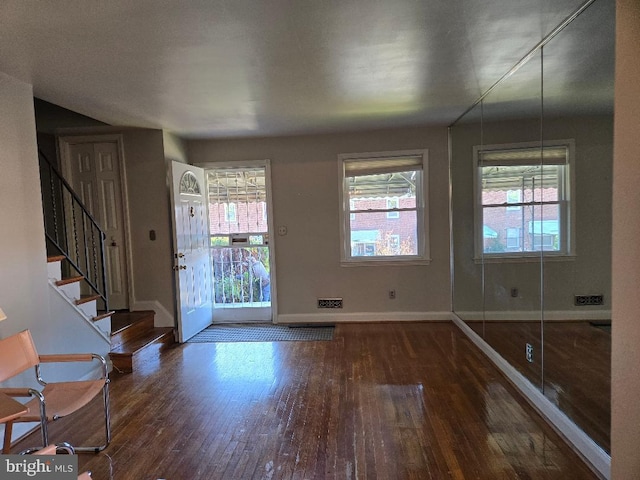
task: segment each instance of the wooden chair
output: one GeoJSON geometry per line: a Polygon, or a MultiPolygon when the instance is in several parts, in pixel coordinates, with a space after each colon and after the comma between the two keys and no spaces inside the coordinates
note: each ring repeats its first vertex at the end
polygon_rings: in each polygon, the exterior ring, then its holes
{"type": "Polygon", "coordinates": [[[0,388],[0,392],[12,397],[34,397],[25,404],[29,411],[5,425],[3,452],[7,454],[10,449],[12,422],[40,422],[43,447],[49,445],[47,426],[49,422],[62,418],[78,410],[87,404],[102,391],[104,408],[106,441],[103,445],[94,447],[74,447],[77,452],[98,452],[106,448],[110,442],[109,382],[107,364],[105,358],[96,354],[66,354],[38,355],[29,330],[25,330],[0,341],[0,383],[14,377],[34,366],[36,379],[43,388],[40,390],[28,387],[18,388],[0,388]],[[101,363],[101,378],[91,380],[50,383],[45,382],[41,376],[41,364],[54,362],[90,362],[95,360],[101,363]]]}

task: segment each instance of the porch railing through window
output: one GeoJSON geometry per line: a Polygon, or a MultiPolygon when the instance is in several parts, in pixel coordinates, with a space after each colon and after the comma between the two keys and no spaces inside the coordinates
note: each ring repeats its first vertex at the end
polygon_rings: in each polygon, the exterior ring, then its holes
{"type": "Polygon", "coordinates": [[[262,306],[271,301],[269,273],[267,269],[269,263],[267,246],[248,246],[242,247],[223,247],[217,246],[212,249],[212,255],[214,274],[214,286],[215,302],[217,306],[231,307],[236,306],[262,306]]]}
{"type": "Polygon", "coordinates": [[[69,274],[84,276],[84,285],[82,290],[87,290],[87,294],[99,296],[98,309],[108,310],[105,246],[105,234],[85,206],[80,198],[47,157],[39,150],[41,186],[47,245],[47,250],[50,255],[61,255],[65,257],[70,268],[75,270],[69,274]]]}

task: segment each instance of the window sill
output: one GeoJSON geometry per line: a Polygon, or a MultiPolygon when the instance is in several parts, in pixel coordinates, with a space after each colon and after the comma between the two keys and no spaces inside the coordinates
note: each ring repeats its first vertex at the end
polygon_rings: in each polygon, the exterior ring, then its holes
{"type": "Polygon", "coordinates": [[[346,260],[341,260],[340,265],[343,267],[360,267],[403,266],[429,265],[432,259],[420,258],[413,258],[404,260],[396,258],[391,258],[389,259],[346,260]]]}
{"type": "Polygon", "coordinates": [[[504,263],[536,263],[543,259],[544,262],[570,262],[576,260],[576,255],[558,254],[545,254],[542,258],[540,253],[536,255],[506,255],[502,256],[494,255],[486,255],[482,257],[474,257],[474,264],[504,263]]]}

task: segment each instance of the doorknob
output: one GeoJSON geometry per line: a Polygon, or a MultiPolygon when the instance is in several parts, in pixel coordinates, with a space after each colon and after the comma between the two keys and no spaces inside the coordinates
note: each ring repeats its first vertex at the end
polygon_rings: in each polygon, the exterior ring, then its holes
{"type": "Polygon", "coordinates": [[[177,271],[180,270],[185,270],[187,269],[186,265],[180,265],[179,266],[175,266],[174,265],[173,270],[177,271]]]}
{"type": "Polygon", "coordinates": [[[178,253],[174,256],[177,258],[182,258],[186,255],[183,253],[178,253]]]}

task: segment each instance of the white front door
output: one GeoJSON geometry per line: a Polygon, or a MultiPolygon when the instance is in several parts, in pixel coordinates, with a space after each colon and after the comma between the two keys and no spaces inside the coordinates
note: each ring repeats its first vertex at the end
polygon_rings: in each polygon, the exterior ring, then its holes
{"type": "Polygon", "coordinates": [[[211,324],[213,319],[210,243],[207,210],[206,186],[203,169],[173,161],[171,166],[172,178],[172,206],[174,213],[174,230],[173,234],[174,268],[176,277],[178,341],[184,342],[211,324]]]}
{"type": "Polygon", "coordinates": [[[129,309],[127,263],[127,255],[125,237],[123,199],[121,190],[120,161],[118,141],[99,141],[94,139],[63,137],[61,145],[66,172],[72,186],[100,227],[106,234],[105,248],[107,285],[107,294],[110,309],[129,309]]]}

